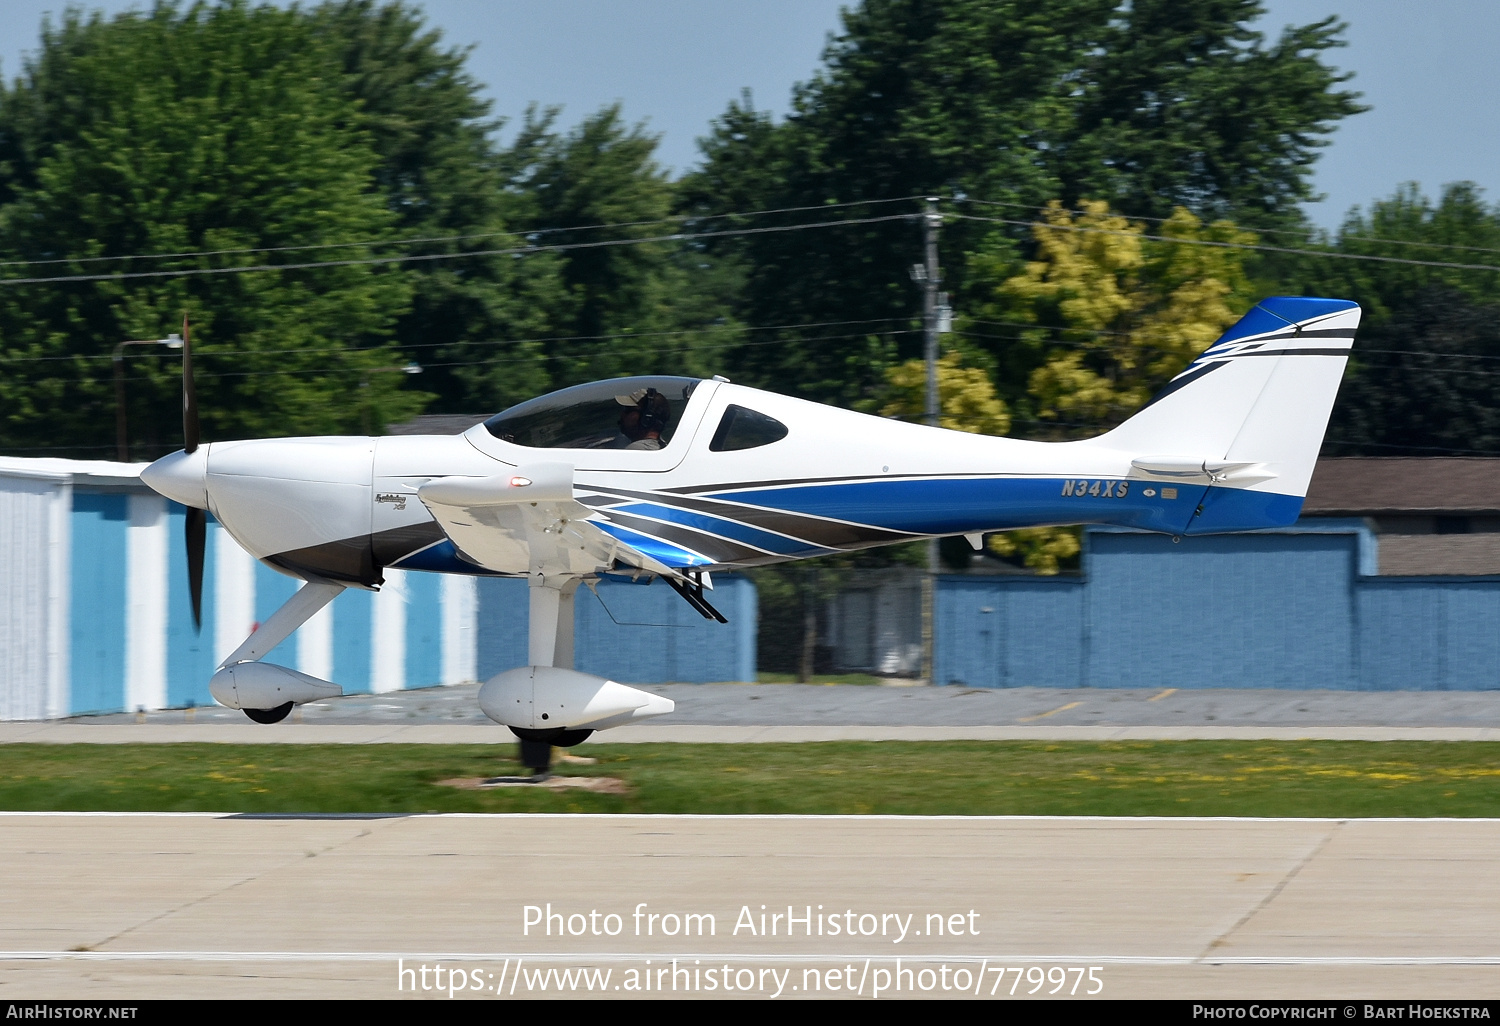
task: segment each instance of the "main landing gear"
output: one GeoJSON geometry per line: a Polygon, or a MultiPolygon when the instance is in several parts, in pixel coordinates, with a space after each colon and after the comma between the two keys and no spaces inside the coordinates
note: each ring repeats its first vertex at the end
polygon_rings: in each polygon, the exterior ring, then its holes
{"type": "Polygon", "coordinates": [[[594,732],[590,729],[571,729],[563,728],[535,729],[510,726],[511,731],[518,737],[520,746],[520,761],[532,772],[531,781],[541,782],[550,777],[551,751],[553,747],[569,748],[580,744],[594,732]]]}
{"type": "Polygon", "coordinates": [[[673,703],[668,699],[573,669],[574,601],[580,578],[561,576],[550,580],[539,572],[531,574],[528,643],[529,665],[508,670],[491,678],[479,690],[479,704],[487,717],[510,728],[520,742],[520,761],[531,773],[530,777],[507,778],[505,782],[544,781],[550,773],[553,747],[574,747],[597,730],[672,711],[673,703]]]}

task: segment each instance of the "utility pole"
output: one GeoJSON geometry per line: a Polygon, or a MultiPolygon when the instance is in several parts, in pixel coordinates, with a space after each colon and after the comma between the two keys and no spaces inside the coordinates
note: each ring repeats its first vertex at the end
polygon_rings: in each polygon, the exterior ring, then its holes
{"type": "MultiPolygon", "coordinates": [[[[925,251],[923,312],[926,382],[925,421],[929,426],[938,427],[940,422],[940,405],[938,383],[938,358],[940,323],[940,270],[938,260],[938,234],[942,219],[938,209],[938,197],[927,197],[925,211],[922,215],[925,251]]],[[[935,684],[935,589],[940,557],[938,540],[934,539],[928,541],[927,571],[923,579],[922,600],[923,676],[929,685],[935,684]]]]}
{"type": "Polygon", "coordinates": [[[116,435],[117,461],[122,462],[129,462],[129,452],[124,369],[125,348],[129,346],[160,345],[175,349],[182,349],[184,344],[181,336],[174,332],[164,339],[122,341],[114,347],[112,354],[116,415],[116,435]]]}

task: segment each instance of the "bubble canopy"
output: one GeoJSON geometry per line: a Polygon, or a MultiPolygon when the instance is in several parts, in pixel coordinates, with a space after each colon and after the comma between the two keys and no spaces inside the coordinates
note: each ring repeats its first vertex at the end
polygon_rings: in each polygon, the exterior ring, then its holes
{"type": "Polygon", "coordinates": [[[491,417],[484,425],[491,435],[501,440],[526,447],[584,449],[628,448],[634,436],[633,422],[642,410],[665,421],[658,434],[661,446],[668,445],[689,398],[702,379],[677,376],[636,376],[589,383],[570,387],[523,402],[491,417]],[[664,401],[667,411],[664,417],[659,414],[664,401]]]}

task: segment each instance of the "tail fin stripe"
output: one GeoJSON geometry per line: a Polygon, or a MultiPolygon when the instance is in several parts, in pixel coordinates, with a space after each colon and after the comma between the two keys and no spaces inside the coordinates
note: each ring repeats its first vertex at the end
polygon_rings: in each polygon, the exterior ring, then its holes
{"type": "Polygon", "coordinates": [[[1332,347],[1266,350],[1236,353],[1214,361],[1220,363],[1239,357],[1274,356],[1346,356],[1351,346],[1332,347]]]}
{"type": "Polygon", "coordinates": [[[1345,340],[1328,340],[1334,344],[1313,347],[1283,348],[1260,348],[1266,343],[1257,343],[1232,351],[1207,351],[1196,359],[1175,378],[1170,381],[1167,388],[1153,397],[1152,403],[1197,378],[1207,368],[1222,365],[1240,357],[1289,356],[1345,356],[1352,347],[1352,337],[1345,340]]]}
{"type": "Polygon", "coordinates": [[[1273,335],[1239,339],[1218,343],[1204,351],[1203,357],[1233,350],[1238,347],[1247,348],[1256,348],[1271,342],[1297,340],[1315,340],[1346,341],[1352,344],[1353,332],[1346,329],[1326,329],[1328,330],[1307,331],[1296,333],[1280,333],[1273,335]]]}
{"type": "Polygon", "coordinates": [[[1228,361],[1217,361],[1215,362],[1197,362],[1170,381],[1145,404],[1144,409],[1160,401],[1180,389],[1204,376],[1210,372],[1226,365],[1228,361]]]}

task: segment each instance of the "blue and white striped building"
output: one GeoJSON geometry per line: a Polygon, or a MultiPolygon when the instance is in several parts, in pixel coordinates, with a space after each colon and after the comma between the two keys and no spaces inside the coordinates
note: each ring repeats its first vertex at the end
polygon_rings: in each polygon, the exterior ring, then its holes
{"type": "MultiPolygon", "coordinates": [[[[0,458],[0,720],[53,718],[86,713],[213,704],[206,685],[217,663],[232,651],[300,585],[257,562],[210,518],[201,632],[193,627],[183,540],[184,509],[141,485],[138,465],[93,461],[0,458]]],[[[279,646],[270,659],[342,685],[346,693],[375,692],[474,680],[478,610],[476,583],[470,577],[389,571],[380,593],[349,589],[279,646]]]]}
{"type": "MultiPolygon", "coordinates": [[[[301,585],[250,557],[213,519],[209,519],[201,632],[193,626],[183,537],[185,510],[141,484],[138,464],[0,457],[0,720],[50,719],[82,714],[213,705],[207,684],[216,666],[301,585]]],[[[274,650],[268,660],[338,683],[349,695],[473,681],[527,662],[528,594],[525,580],[388,570],[379,593],[349,588],[274,650]]],[[[748,580],[731,576],[721,580],[713,599],[732,621],[728,626],[705,621],[668,588],[607,581],[578,597],[577,667],[629,683],[755,680],[757,592],[748,580]]]]}

